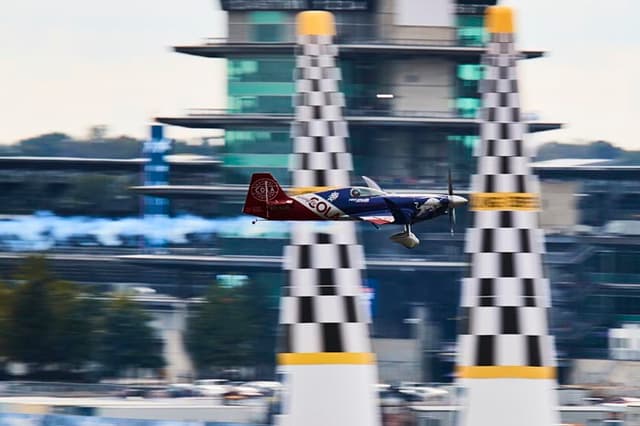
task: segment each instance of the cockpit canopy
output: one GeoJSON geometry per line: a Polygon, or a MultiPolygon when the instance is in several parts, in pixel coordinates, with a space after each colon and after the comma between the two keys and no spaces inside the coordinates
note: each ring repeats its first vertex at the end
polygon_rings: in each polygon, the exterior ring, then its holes
{"type": "Polygon", "coordinates": [[[372,188],[366,187],[352,187],[350,191],[350,197],[355,198],[368,197],[386,195],[386,193],[372,188]]]}

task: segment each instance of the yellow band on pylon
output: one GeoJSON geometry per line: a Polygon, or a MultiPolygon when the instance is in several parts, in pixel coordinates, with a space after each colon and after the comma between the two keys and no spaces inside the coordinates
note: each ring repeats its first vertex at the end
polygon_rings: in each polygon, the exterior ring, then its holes
{"type": "Polygon", "coordinates": [[[530,366],[457,366],[457,374],[458,378],[486,379],[501,378],[541,379],[556,379],[556,367],[530,366]]]}
{"type": "Polygon", "coordinates": [[[513,12],[512,8],[505,6],[491,6],[486,9],[485,18],[485,27],[489,33],[515,33],[513,12]]]}
{"type": "Polygon", "coordinates": [[[325,11],[304,11],[297,14],[297,31],[298,35],[335,35],[336,33],[334,17],[332,13],[325,11]]]}
{"type": "Polygon", "coordinates": [[[456,370],[458,377],[462,379],[556,379],[556,367],[533,367],[514,365],[504,365],[496,366],[459,366],[456,370]]]}
{"type": "Polygon", "coordinates": [[[329,365],[327,364],[337,365],[341,364],[348,365],[368,365],[375,364],[375,355],[371,353],[341,352],[320,352],[316,353],[282,353],[278,354],[278,365],[329,365]]]}
{"type": "Polygon", "coordinates": [[[497,193],[472,193],[470,199],[470,208],[474,211],[500,210],[521,211],[536,211],[540,210],[540,200],[538,194],[530,193],[515,193],[499,192],[497,193]]]}

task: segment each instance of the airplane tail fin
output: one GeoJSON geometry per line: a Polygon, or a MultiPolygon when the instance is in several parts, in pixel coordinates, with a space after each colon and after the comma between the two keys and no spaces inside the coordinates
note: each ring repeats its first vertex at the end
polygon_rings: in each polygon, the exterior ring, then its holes
{"type": "Polygon", "coordinates": [[[253,173],[247,193],[243,209],[243,213],[269,219],[269,206],[285,202],[291,198],[286,194],[277,181],[270,173],[253,173]]]}

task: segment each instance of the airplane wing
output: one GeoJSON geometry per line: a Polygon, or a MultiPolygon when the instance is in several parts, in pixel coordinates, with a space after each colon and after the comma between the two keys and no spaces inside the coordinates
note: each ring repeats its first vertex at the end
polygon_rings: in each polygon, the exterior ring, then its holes
{"type": "Polygon", "coordinates": [[[395,220],[393,216],[390,212],[386,210],[371,212],[366,212],[359,214],[351,214],[351,216],[359,219],[363,221],[366,221],[375,225],[383,225],[387,224],[394,223],[395,220]]]}

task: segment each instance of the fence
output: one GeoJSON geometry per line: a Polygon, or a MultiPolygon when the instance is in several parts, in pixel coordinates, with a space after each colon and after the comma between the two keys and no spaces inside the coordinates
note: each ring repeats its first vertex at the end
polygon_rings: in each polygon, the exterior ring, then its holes
{"type": "Polygon", "coordinates": [[[23,414],[0,413],[0,425],[39,426],[132,426],[262,426],[256,424],[212,422],[204,422],[143,420],[125,419],[93,417],[49,414],[45,415],[23,414]]]}

